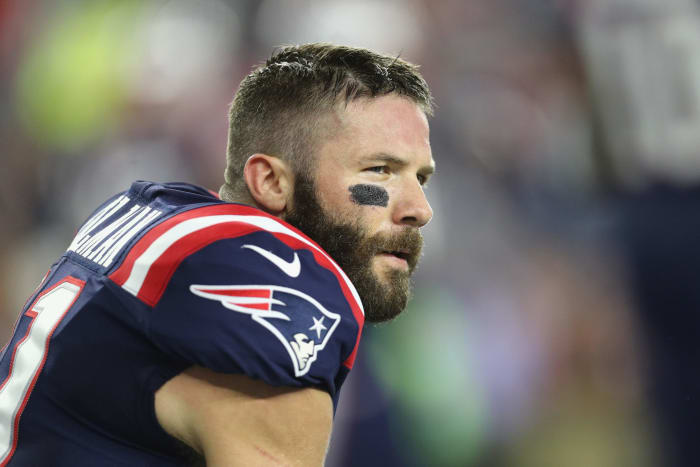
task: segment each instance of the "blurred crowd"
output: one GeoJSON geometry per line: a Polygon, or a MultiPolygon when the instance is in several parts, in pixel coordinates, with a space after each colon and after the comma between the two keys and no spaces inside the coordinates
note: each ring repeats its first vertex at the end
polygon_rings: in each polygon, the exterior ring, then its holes
{"type": "Polygon", "coordinates": [[[430,132],[437,173],[426,190],[436,215],[425,230],[425,254],[416,276],[415,299],[397,322],[367,329],[356,367],[343,390],[328,460],[328,467],[373,466],[700,466],[693,455],[699,384],[692,361],[699,353],[696,281],[700,260],[697,182],[700,178],[700,11],[695,0],[233,0],[0,0],[0,341],[6,341],[21,306],[50,265],[67,247],[77,226],[105,198],[128,187],[132,180],[189,181],[218,191],[224,170],[228,106],[240,80],[279,44],[324,41],[367,47],[418,63],[438,104],[430,132]]]}

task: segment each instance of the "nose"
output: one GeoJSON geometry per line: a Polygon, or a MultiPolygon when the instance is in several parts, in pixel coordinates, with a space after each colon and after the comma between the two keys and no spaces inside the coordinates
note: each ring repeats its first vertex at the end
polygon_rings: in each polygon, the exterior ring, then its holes
{"type": "Polygon", "coordinates": [[[409,184],[399,196],[399,199],[396,201],[393,216],[394,223],[401,225],[419,228],[424,226],[431,220],[433,213],[431,206],[428,202],[422,187],[416,180],[414,183],[409,184]]]}

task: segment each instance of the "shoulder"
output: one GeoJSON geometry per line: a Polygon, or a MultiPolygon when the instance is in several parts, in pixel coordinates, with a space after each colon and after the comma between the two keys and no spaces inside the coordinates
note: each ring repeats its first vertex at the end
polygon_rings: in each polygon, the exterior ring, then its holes
{"type": "Polygon", "coordinates": [[[334,277],[347,300],[356,311],[363,315],[362,305],[354,286],[344,272],[322,248],[300,231],[278,218],[250,206],[228,203],[219,203],[192,208],[178,213],[156,225],[134,244],[119,266],[109,276],[113,281],[151,306],[158,302],[167,283],[180,265],[185,261],[189,261],[191,266],[219,264],[235,269],[245,268],[249,273],[258,263],[273,272],[280,272],[293,278],[299,277],[303,265],[299,258],[302,249],[308,259],[306,266],[313,269],[324,268],[334,277]]]}
{"type": "Polygon", "coordinates": [[[113,282],[151,308],[148,327],[152,340],[167,353],[190,364],[195,364],[221,373],[242,373],[269,383],[296,386],[324,386],[334,395],[354,361],[364,320],[362,304],[353,285],[342,270],[322,248],[301,232],[280,219],[249,206],[211,200],[207,203],[185,204],[150,227],[132,244],[108,276],[113,282]]]}

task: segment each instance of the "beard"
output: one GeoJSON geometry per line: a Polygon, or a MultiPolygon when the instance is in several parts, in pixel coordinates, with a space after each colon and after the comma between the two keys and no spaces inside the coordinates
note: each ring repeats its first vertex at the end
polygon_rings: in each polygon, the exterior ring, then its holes
{"type": "Polygon", "coordinates": [[[405,307],[411,296],[412,290],[410,276],[417,265],[422,246],[422,236],[417,228],[405,227],[401,232],[391,233],[379,233],[370,236],[358,221],[345,221],[329,214],[320,205],[313,181],[303,174],[296,174],[295,181],[293,203],[294,208],[285,216],[285,221],[296,227],[317,243],[336,261],[353,283],[362,300],[365,312],[365,320],[369,322],[384,322],[395,318],[405,307]],[[372,269],[372,262],[375,256],[384,252],[400,252],[408,264],[408,271],[391,268],[387,270],[383,282],[372,269]]]}

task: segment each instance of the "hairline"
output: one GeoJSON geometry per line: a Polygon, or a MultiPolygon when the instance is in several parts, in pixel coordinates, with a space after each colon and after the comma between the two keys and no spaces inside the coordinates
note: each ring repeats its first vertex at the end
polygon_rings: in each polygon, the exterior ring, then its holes
{"type": "MultiPolygon", "coordinates": [[[[295,154],[291,159],[291,167],[295,176],[297,175],[298,169],[302,167],[306,169],[306,175],[312,177],[320,155],[318,151],[323,144],[334,137],[347,126],[347,121],[344,115],[347,115],[348,107],[352,105],[363,105],[368,104],[377,99],[388,96],[396,96],[406,100],[416,105],[427,119],[432,116],[432,111],[419,101],[408,95],[394,91],[383,94],[374,96],[358,95],[354,95],[344,98],[337,96],[333,104],[325,109],[313,119],[315,125],[320,126],[319,123],[324,121],[330,123],[324,127],[332,129],[325,137],[321,137],[318,133],[318,129],[309,131],[309,135],[311,140],[306,146],[306,156],[307,162],[300,163],[295,161],[299,156],[295,154]]],[[[302,119],[306,117],[301,115],[294,118],[302,119]]]]}

